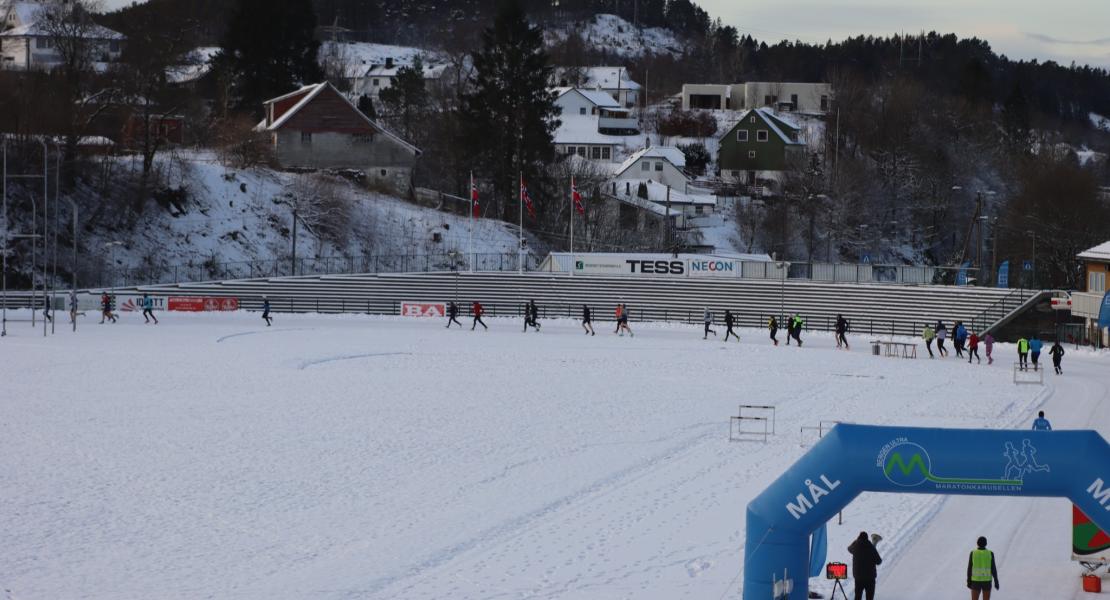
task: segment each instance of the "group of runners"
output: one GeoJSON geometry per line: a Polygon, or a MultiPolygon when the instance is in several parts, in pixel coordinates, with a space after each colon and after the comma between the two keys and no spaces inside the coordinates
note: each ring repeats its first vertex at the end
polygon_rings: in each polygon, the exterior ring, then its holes
{"type": "MultiPolygon", "coordinates": [[[[994,336],[988,331],[981,337],[974,331],[970,330],[960,321],[955,321],[952,333],[952,345],[958,359],[966,358],[970,365],[974,360],[976,364],[981,364],[979,348],[981,342],[983,346],[988,365],[993,364],[993,356],[994,336]]],[[[1043,347],[1043,342],[1034,334],[1028,339],[1022,337],[1017,341],[1018,363],[1019,370],[1028,371],[1031,356],[1033,371],[1039,370],[1039,360],[1043,347]]],[[[926,325],[923,329],[921,336],[931,359],[935,357],[932,346],[935,340],[938,355],[942,358],[948,357],[950,353],[945,346],[945,342],[948,338],[948,331],[945,324],[939,320],[933,325],[926,325]]],[[[1065,351],[1057,339],[1049,350],[1056,374],[1062,374],[1061,364],[1065,351]]]]}
{"type": "MultiPolygon", "coordinates": [[[[530,326],[534,331],[539,332],[541,328],[539,321],[539,310],[534,300],[529,300],[524,309],[524,323],[523,332],[527,332],[530,326]]],[[[628,310],[625,304],[621,303],[616,306],[614,317],[616,324],[615,334],[622,336],[626,333],[631,337],[634,335],[628,324],[628,310]]],[[[485,309],[479,301],[473,301],[471,305],[471,314],[473,318],[471,330],[475,330],[478,325],[482,326],[484,330],[489,330],[482,318],[485,313],[485,309]]],[[[586,335],[596,335],[592,322],[592,310],[586,305],[582,305],[582,316],[581,323],[586,335]]],[[[448,322],[445,326],[449,329],[453,323],[462,328],[463,324],[458,319],[460,311],[458,304],[452,301],[447,304],[447,314],[448,322]]]]}

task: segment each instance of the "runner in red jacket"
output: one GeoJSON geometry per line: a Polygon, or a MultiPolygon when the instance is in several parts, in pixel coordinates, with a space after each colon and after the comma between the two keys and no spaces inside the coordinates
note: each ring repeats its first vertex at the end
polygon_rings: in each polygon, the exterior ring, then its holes
{"type": "Polygon", "coordinates": [[[472,305],[472,313],[473,315],[472,332],[478,324],[482,325],[484,329],[488,330],[488,328],[481,318],[484,313],[484,310],[482,306],[478,301],[474,301],[472,305]]]}

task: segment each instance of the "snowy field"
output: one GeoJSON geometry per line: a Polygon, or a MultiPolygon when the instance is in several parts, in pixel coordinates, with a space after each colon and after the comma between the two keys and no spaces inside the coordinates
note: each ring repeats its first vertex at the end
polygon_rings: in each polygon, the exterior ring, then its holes
{"type": "MultiPolygon", "coordinates": [[[[896,360],[871,356],[861,337],[850,352],[836,351],[830,335],[810,334],[804,347],[771,347],[764,331],[744,330],[742,344],[702,341],[700,327],[633,324],[636,337],[616,337],[604,322],[592,338],[571,321],[548,321],[540,334],[521,333],[519,320],[489,319],[491,331],[444,330],[442,321],[353,316],[279,315],[268,329],[255,314],[165,315],[156,327],[132,313],[115,325],[100,325],[91,317],[47,340],[19,322],[0,343],[0,520],[0,588],[13,600],[62,598],[689,599],[739,598],[745,504],[803,453],[798,429],[824,420],[953,427],[1026,427],[1040,406],[1058,427],[1092,427],[1110,435],[1107,358],[1075,351],[1065,358],[1065,377],[1048,376],[1046,387],[1012,385],[1010,347],[998,346],[995,366],[972,366],[956,360],[896,360]],[[777,405],[777,433],[768,444],[728,442],[728,419],[741,403],[777,405]]],[[[1070,508],[1067,502],[870,494],[858,498],[830,528],[830,560],[849,558],[843,549],[860,530],[882,533],[881,598],[962,598],[966,554],[979,533],[992,538],[1006,599],[1079,597],[1078,568],[1069,562],[1070,508]]]]}

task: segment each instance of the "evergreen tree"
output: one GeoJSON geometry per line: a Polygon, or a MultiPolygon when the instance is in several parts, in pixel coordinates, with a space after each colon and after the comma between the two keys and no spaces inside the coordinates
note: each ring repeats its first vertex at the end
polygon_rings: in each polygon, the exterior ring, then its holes
{"type": "Polygon", "coordinates": [[[314,36],[317,21],[311,0],[283,0],[277,3],[266,0],[238,0],[223,38],[216,64],[230,87],[230,102],[234,108],[260,113],[265,100],[287,93],[302,85],[319,82],[323,76],[317,61],[319,43],[314,36]]]}
{"type": "Polygon", "coordinates": [[[364,94],[359,97],[357,104],[358,110],[369,119],[374,120],[378,117],[371,97],[365,94],[364,94]]]}
{"type": "Polygon", "coordinates": [[[426,111],[429,99],[425,85],[422,59],[418,55],[412,64],[400,68],[390,87],[380,90],[379,98],[392,122],[407,139],[417,141],[415,127],[426,111]]]}
{"type": "Polygon", "coordinates": [[[516,0],[503,0],[492,26],[482,33],[482,49],[472,54],[475,71],[473,91],[463,95],[461,113],[464,130],[461,143],[473,153],[475,173],[491,182],[494,193],[492,197],[494,213],[507,220],[517,217],[517,183],[520,172],[529,183],[531,195],[538,203],[543,196],[538,193],[543,166],[554,158],[553,133],[558,124],[554,94],[547,89],[551,69],[544,49],[541,29],[530,26],[516,0]]]}

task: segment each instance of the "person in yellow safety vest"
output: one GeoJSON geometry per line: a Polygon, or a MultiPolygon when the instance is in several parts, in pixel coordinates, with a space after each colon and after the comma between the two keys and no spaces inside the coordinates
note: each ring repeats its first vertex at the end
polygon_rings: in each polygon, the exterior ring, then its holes
{"type": "Polygon", "coordinates": [[[1019,358],[1019,369],[1023,371],[1027,370],[1028,366],[1028,361],[1029,343],[1027,339],[1021,336],[1017,343],[1017,350],[1019,358]]]}
{"type": "Polygon", "coordinates": [[[981,595],[984,600],[991,600],[991,583],[993,578],[994,589],[999,589],[999,581],[993,552],[987,549],[987,538],[980,536],[977,541],[977,548],[970,553],[967,571],[967,586],[971,591],[971,600],[979,600],[981,595]]]}

